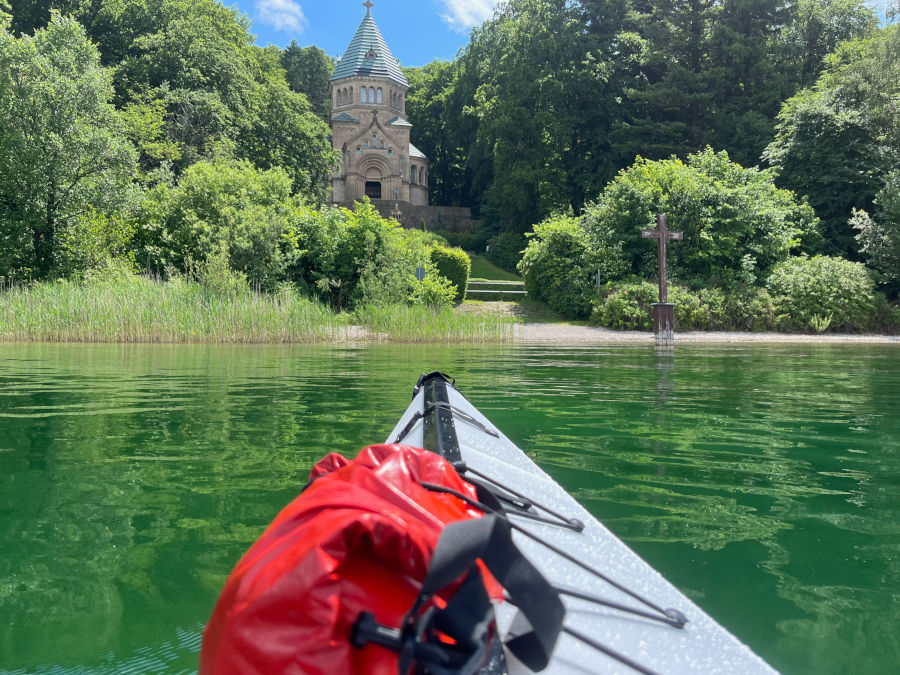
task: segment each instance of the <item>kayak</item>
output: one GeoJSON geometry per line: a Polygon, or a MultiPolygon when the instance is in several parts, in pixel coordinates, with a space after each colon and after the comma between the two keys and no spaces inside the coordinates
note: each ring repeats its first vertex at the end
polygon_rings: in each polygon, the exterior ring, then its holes
{"type": "MultiPolygon", "coordinates": [[[[413,446],[439,454],[453,465],[465,479],[490,486],[503,503],[505,513],[513,527],[512,540],[530,562],[558,590],[565,606],[564,625],[545,673],[769,673],[776,672],[752,650],[714,620],[607,529],[472,405],[446,375],[437,372],[421,376],[413,391],[412,401],[385,442],[413,446]]],[[[516,608],[503,601],[494,606],[498,633],[503,636],[515,629],[516,608]]],[[[532,672],[507,652],[504,667],[511,674],[532,672]]]]}

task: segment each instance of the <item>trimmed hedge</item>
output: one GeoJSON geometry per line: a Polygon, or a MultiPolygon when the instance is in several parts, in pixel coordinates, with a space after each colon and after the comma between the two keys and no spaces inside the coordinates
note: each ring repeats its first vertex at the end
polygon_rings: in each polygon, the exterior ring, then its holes
{"type": "Polygon", "coordinates": [[[455,302],[461,302],[465,297],[467,285],[471,270],[471,261],[468,255],[460,248],[452,248],[441,246],[436,246],[431,249],[430,255],[431,261],[435,266],[440,274],[448,279],[457,288],[455,302]]]}

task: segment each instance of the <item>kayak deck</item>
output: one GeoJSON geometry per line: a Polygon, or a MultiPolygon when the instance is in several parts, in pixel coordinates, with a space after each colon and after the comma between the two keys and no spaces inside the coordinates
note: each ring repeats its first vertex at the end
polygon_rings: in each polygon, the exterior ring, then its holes
{"type": "MultiPolygon", "coordinates": [[[[562,596],[567,612],[564,624],[651,673],[771,673],[776,671],[703,611],[607,529],[497,428],[443,377],[428,377],[417,389],[412,402],[388,438],[387,443],[403,443],[435,451],[452,461],[460,459],[469,467],[492,478],[563,515],[581,521],[585,527],[580,533],[564,527],[511,516],[510,520],[532,534],[593,567],[631,593],[619,589],[518,531],[512,534],[517,546],[553,585],[576,589],[637,610],[653,613],[631,594],[636,594],[663,608],[679,610],[689,622],[682,628],[568,596],[562,596]]],[[[567,634],[561,634],[546,673],[634,673],[635,668],[567,634]]],[[[495,607],[501,636],[509,630],[516,614],[515,608],[505,603],[495,607]]],[[[531,672],[507,653],[510,674],[531,672]]]]}

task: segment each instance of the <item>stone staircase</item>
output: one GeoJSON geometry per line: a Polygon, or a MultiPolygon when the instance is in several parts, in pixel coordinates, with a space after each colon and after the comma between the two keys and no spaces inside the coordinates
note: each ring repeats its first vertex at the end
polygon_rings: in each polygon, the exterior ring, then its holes
{"type": "Polygon", "coordinates": [[[488,301],[505,300],[512,300],[521,298],[527,295],[525,288],[524,282],[514,281],[469,281],[467,287],[466,298],[474,300],[484,300],[488,301]]]}

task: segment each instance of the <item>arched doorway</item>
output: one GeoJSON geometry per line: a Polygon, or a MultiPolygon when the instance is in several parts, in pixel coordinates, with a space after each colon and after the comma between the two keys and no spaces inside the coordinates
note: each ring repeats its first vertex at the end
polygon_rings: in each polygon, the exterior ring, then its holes
{"type": "Polygon", "coordinates": [[[380,167],[374,166],[369,166],[365,172],[365,195],[370,199],[382,199],[382,185],[383,173],[380,167]]]}

